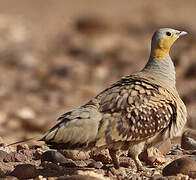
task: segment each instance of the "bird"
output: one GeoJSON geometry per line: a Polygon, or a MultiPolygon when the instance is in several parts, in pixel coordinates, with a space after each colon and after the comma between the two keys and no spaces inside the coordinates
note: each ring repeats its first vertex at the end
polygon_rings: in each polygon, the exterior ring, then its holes
{"type": "Polygon", "coordinates": [[[85,104],[71,111],[65,113],[57,119],[57,124],[42,136],[36,139],[45,142],[49,147],[57,149],[79,149],[83,150],[102,149],[108,149],[114,168],[120,168],[119,161],[117,154],[118,150],[128,151],[135,163],[138,170],[144,170],[146,169],[139,159],[139,154],[149,148],[166,139],[181,135],[187,120],[187,112],[186,107],[179,95],[176,88],[176,80],[174,64],[169,54],[171,46],[180,37],[188,33],[170,28],[161,28],[155,32],[152,38],[150,56],[144,68],[140,71],[124,77],[101,92],[85,104]]]}

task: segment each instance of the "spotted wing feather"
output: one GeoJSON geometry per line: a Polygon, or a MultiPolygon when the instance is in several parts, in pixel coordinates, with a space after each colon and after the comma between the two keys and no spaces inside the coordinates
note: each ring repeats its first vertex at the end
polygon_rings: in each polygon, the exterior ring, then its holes
{"type": "Polygon", "coordinates": [[[101,146],[104,144],[110,144],[114,142],[121,141],[141,141],[149,138],[160,132],[165,130],[165,128],[169,128],[170,124],[175,121],[176,115],[175,108],[175,104],[171,97],[166,90],[156,85],[151,84],[144,80],[134,80],[124,79],[116,84],[110,89],[108,94],[97,98],[100,98],[100,106],[99,110],[104,114],[100,124],[99,131],[103,131],[102,128],[105,129],[105,136],[99,136],[101,137],[97,142],[96,146],[101,146]]]}

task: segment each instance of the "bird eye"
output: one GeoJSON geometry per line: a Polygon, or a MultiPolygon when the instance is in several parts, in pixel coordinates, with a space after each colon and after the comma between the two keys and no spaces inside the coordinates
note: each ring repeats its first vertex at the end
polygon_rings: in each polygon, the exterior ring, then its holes
{"type": "Polygon", "coordinates": [[[171,33],[170,32],[166,32],[167,37],[168,36],[171,36],[171,33]]]}

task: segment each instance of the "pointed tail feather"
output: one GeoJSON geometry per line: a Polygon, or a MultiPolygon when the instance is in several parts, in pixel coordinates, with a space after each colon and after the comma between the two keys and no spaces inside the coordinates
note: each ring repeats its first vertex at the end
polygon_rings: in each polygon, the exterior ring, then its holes
{"type": "Polygon", "coordinates": [[[32,141],[41,141],[43,137],[44,136],[36,136],[38,137],[34,137],[29,139],[19,141],[6,145],[6,147],[12,146],[13,145],[17,145],[25,142],[32,141]]]}

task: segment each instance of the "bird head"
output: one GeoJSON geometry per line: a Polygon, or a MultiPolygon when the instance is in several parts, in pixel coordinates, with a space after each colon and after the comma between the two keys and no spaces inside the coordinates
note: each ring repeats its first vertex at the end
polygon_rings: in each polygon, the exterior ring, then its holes
{"type": "Polygon", "coordinates": [[[157,30],[154,34],[152,38],[151,49],[151,57],[157,60],[161,60],[162,59],[168,54],[170,49],[172,45],[179,37],[187,34],[187,32],[183,31],[179,31],[174,29],[168,28],[163,28],[158,30],[157,30]]]}

